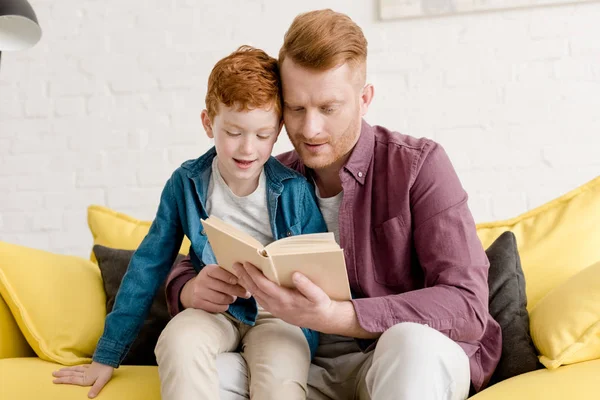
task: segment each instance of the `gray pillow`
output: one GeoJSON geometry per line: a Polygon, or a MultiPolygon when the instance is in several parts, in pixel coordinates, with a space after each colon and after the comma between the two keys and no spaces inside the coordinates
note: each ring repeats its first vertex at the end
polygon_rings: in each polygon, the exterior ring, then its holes
{"type": "Polygon", "coordinates": [[[524,274],[522,269],[515,236],[512,232],[507,231],[500,235],[486,251],[490,264],[488,280],[489,290],[489,311],[491,315],[501,326],[502,334],[502,351],[499,363],[490,381],[489,386],[514,376],[535,370],[542,367],[538,360],[537,353],[530,335],[524,274]]]}
{"type": "MultiPolygon", "coordinates": [[[[123,361],[122,365],[157,365],[154,350],[160,334],[170,319],[165,296],[165,286],[163,281],[155,296],[148,315],[137,337],[123,361]]],[[[102,276],[104,289],[106,293],[106,308],[108,313],[112,310],[119,287],[124,276],[134,251],[130,250],[115,249],[95,244],[93,248],[102,276]]],[[[184,256],[179,254],[174,264],[178,263],[184,256]]]]}

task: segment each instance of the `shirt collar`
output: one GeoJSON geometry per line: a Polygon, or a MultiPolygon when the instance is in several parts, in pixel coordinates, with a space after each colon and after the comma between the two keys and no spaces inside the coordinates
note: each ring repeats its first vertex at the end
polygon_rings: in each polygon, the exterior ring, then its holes
{"type": "Polygon", "coordinates": [[[375,140],[373,128],[363,119],[361,125],[361,130],[359,138],[352,151],[349,158],[344,167],[344,169],[348,172],[362,185],[365,181],[366,175],[374,153],[374,146],[375,140]]]}

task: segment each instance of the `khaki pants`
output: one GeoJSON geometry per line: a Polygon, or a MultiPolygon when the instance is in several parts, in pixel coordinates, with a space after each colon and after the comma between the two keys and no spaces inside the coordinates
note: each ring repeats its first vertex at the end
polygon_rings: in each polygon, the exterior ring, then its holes
{"type": "Polygon", "coordinates": [[[161,383],[161,395],[164,400],[197,400],[220,399],[218,364],[217,357],[222,354],[237,351],[240,346],[245,365],[237,365],[240,370],[249,375],[249,398],[254,399],[305,399],[307,392],[307,381],[310,363],[310,352],[308,343],[301,329],[286,323],[263,310],[259,310],[256,325],[252,327],[236,321],[228,314],[214,314],[195,309],[186,309],[171,320],[160,336],[155,351],[158,360],[161,383]]]}
{"type": "MultiPolygon", "coordinates": [[[[308,400],[349,400],[353,399],[368,400],[406,399],[433,400],[463,400],[467,398],[470,386],[470,373],[468,357],[456,343],[434,329],[415,323],[401,323],[392,327],[381,336],[374,351],[362,353],[353,339],[330,335],[321,335],[321,343],[310,367],[308,382],[308,400]]],[[[240,353],[221,353],[217,358],[221,400],[245,400],[249,398],[248,387],[248,368],[240,353]]],[[[162,386],[173,384],[169,381],[189,384],[201,375],[201,369],[190,355],[177,361],[182,364],[179,370],[182,375],[178,377],[161,374],[162,386]]],[[[196,345],[181,345],[191,351],[196,345]]],[[[192,343],[196,343],[201,339],[191,338],[192,343]]],[[[188,397],[195,400],[200,397],[188,397]]]]}

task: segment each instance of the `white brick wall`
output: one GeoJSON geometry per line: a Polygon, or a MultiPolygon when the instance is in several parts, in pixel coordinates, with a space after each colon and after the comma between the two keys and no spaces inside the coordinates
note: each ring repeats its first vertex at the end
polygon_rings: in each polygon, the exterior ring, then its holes
{"type": "MultiPolygon", "coordinates": [[[[412,135],[430,137],[442,143],[449,153],[470,196],[470,204],[477,222],[510,217],[550,200],[600,174],[600,3],[538,8],[440,18],[384,22],[378,21],[376,0],[358,2],[313,0],[286,3],[278,0],[167,1],[163,0],[31,0],[43,27],[43,39],[33,50],[4,54],[0,68],[0,240],[66,253],[88,256],[91,240],[86,224],[86,205],[103,204],[140,218],[152,219],[163,182],[183,160],[201,155],[210,145],[198,118],[203,105],[206,80],[213,63],[243,43],[259,46],[276,56],[286,29],[296,14],[314,8],[330,7],[348,14],[362,26],[370,43],[369,80],[375,84],[376,96],[366,120],[412,135]]],[[[284,134],[276,145],[277,153],[292,148],[284,134]]]]}

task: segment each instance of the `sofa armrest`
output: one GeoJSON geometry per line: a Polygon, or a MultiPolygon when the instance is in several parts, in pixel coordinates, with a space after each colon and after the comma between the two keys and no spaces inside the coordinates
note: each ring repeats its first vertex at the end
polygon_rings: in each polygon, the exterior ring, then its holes
{"type": "Polygon", "coordinates": [[[29,357],[35,356],[35,354],[22,334],[8,306],[2,297],[0,295],[0,359],[6,358],[29,357]]]}

